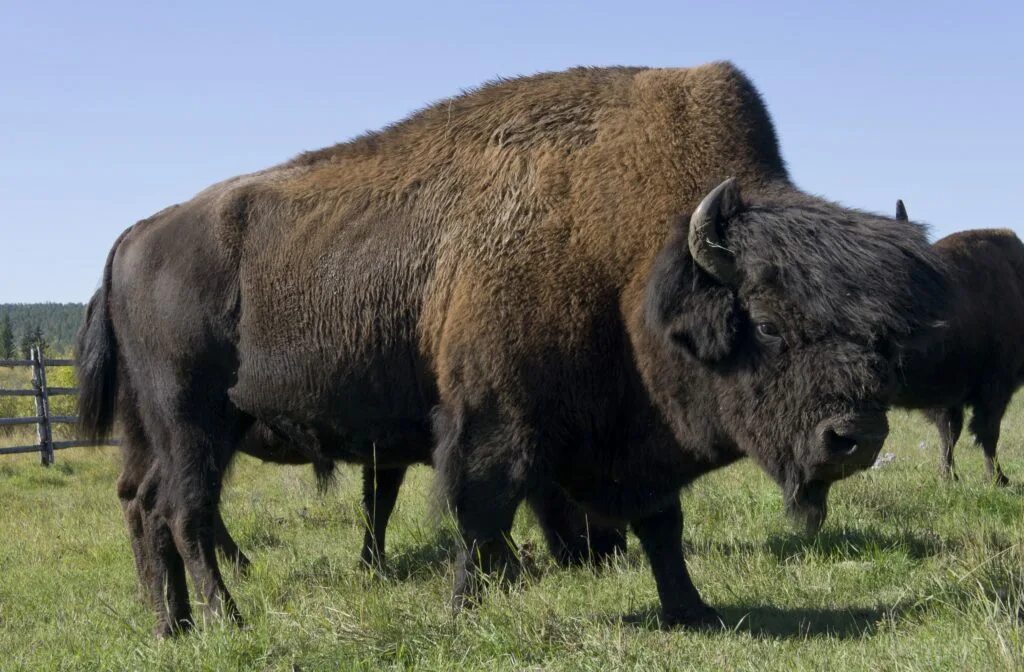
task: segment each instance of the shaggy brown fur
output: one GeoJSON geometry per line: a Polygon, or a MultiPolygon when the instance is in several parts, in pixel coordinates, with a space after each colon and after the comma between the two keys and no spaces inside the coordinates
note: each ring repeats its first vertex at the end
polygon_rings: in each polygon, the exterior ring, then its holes
{"type": "Polygon", "coordinates": [[[965,406],[974,408],[969,429],[984,452],[989,477],[1000,486],[1009,482],[999,466],[996,453],[1001,421],[1012,395],[1024,382],[1024,245],[1010,230],[973,230],[953,234],[938,241],[934,247],[950,269],[952,296],[942,329],[934,343],[910,354],[899,375],[900,389],[894,404],[906,408],[923,409],[937,426],[941,441],[941,471],[946,478],[956,478],[952,451],[962,431],[965,406]]]}
{"type": "Polygon", "coordinates": [[[667,622],[698,626],[719,623],[688,577],[681,546],[680,487],[748,454],[778,480],[790,511],[812,529],[822,524],[830,483],[871,463],[885,435],[884,409],[891,389],[894,356],[939,309],[945,289],[921,228],[849,209],[800,193],[789,181],[768,115],[753,85],[730,64],[719,63],[691,69],[582,69],[498,82],[430,107],[395,126],[255,174],[223,182],[133,228],[116,246],[80,339],[83,427],[93,435],[109,431],[114,393],[127,387],[140,430],[135,440],[154,457],[144,474],[122,488],[140,572],[159,616],[158,633],[171,633],[192,623],[183,571],[188,570],[208,612],[238,615],[213,553],[213,529],[223,470],[251,422],[261,421],[312,457],[406,465],[433,436],[440,491],[456,514],[467,548],[458,561],[455,598],[462,605],[475,593],[475,569],[515,569],[508,534],[517,506],[555,481],[578,504],[615,524],[631,524],[651,562],[667,622]]]}

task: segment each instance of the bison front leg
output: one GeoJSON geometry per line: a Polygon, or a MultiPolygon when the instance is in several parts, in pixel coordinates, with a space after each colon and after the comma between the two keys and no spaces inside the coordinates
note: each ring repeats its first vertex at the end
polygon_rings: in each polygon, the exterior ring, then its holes
{"type": "Polygon", "coordinates": [[[724,627],[716,611],[703,601],[692,581],[686,566],[682,545],[682,514],[678,496],[675,501],[656,513],[632,522],[632,526],[650,563],[654,575],[662,608],[665,625],[704,629],[724,627]]]}
{"type": "Polygon", "coordinates": [[[366,527],[361,557],[363,563],[369,567],[382,569],[384,564],[386,533],[388,522],[394,508],[400,488],[406,472],[406,467],[381,469],[368,465],[363,467],[363,503],[364,523],[366,527]]]}
{"type": "Polygon", "coordinates": [[[496,574],[501,579],[512,580],[519,574],[519,554],[510,536],[515,513],[524,495],[524,480],[528,471],[522,461],[529,452],[522,444],[524,434],[513,425],[498,422],[497,413],[466,419],[455,413],[440,410],[435,413],[435,434],[437,438],[434,459],[442,489],[457,520],[464,545],[456,560],[456,572],[452,603],[456,612],[475,603],[480,591],[482,574],[496,574]]]}
{"type": "Polygon", "coordinates": [[[462,484],[455,508],[456,515],[464,544],[456,560],[456,572],[452,603],[456,612],[476,604],[481,590],[481,578],[486,575],[496,576],[499,581],[510,582],[516,579],[520,570],[518,552],[511,536],[511,528],[519,499],[506,496],[504,479],[473,478],[462,484]],[[497,494],[495,501],[489,499],[497,494]]]}

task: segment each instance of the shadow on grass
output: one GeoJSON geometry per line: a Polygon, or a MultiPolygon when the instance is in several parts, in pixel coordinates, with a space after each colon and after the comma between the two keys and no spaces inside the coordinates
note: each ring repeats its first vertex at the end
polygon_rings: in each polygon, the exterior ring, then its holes
{"type": "Polygon", "coordinates": [[[949,549],[949,541],[932,532],[912,532],[906,531],[895,533],[881,532],[874,529],[825,530],[813,537],[795,533],[771,536],[765,543],[770,553],[782,560],[811,551],[815,553],[844,560],[855,560],[871,554],[878,550],[904,552],[910,559],[918,560],[933,557],[949,549]]]}
{"type": "Polygon", "coordinates": [[[784,608],[768,605],[757,605],[752,607],[738,606],[726,606],[718,607],[724,621],[737,631],[749,633],[755,637],[778,638],[831,637],[841,639],[851,639],[873,634],[882,620],[903,613],[900,607],[886,608],[882,607],[846,609],[784,608]]]}
{"type": "MultiPolygon", "coordinates": [[[[855,639],[873,634],[884,619],[899,616],[910,607],[843,609],[787,608],[768,605],[743,606],[733,605],[715,605],[725,625],[725,629],[720,631],[705,631],[709,634],[717,633],[726,634],[735,632],[746,633],[758,638],[785,639],[816,637],[827,637],[841,639],[855,639]]],[[[669,629],[661,622],[660,611],[656,606],[617,618],[610,619],[639,628],[653,630],[669,629]]]]}
{"type": "Polygon", "coordinates": [[[873,557],[877,551],[904,553],[909,559],[919,560],[929,558],[954,549],[955,542],[930,532],[908,532],[891,533],[870,529],[835,529],[822,532],[814,536],[808,536],[797,532],[771,535],[762,543],[722,543],[713,541],[700,544],[687,544],[687,552],[697,555],[720,554],[725,556],[744,555],[766,552],[781,562],[798,559],[810,553],[839,561],[858,560],[873,557]]]}
{"type": "MultiPolygon", "coordinates": [[[[390,580],[401,581],[428,579],[451,570],[463,543],[460,537],[454,532],[448,529],[442,529],[434,539],[400,551],[388,554],[384,576],[390,580]]],[[[539,580],[554,566],[545,555],[547,551],[528,541],[516,547],[520,563],[517,569],[519,578],[534,581],[539,580]]],[[[607,567],[603,564],[593,568],[597,571],[604,571],[607,567]]]]}
{"type": "Polygon", "coordinates": [[[429,579],[447,571],[458,552],[462,542],[454,532],[441,528],[435,538],[412,547],[404,547],[397,551],[388,553],[384,575],[388,579],[398,581],[421,580],[429,579]]]}
{"type": "Polygon", "coordinates": [[[1011,479],[1009,483],[1003,486],[997,486],[990,484],[989,485],[994,488],[998,487],[997,492],[1006,492],[1015,495],[1020,496],[1024,495],[1024,482],[1019,475],[1017,478],[1011,479]]]}
{"type": "Polygon", "coordinates": [[[239,544],[243,549],[258,552],[265,549],[270,549],[282,546],[284,542],[274,529],[264,526],[260,526],[249,529],[244,529],[239,536],[239,544]]]}

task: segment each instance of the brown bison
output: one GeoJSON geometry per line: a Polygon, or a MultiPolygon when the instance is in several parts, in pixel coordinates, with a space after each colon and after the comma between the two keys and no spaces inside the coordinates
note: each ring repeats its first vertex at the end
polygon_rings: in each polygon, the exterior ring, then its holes
{"type": "Polygon", "coordinates": [[[395,466],[415,462],[430,444],[440,490],[457,519],[466,546],[457,559],[455,605],[464,605],[477,591],[476,572],[516,568],[509,532],[517,507],[556,484],[575,504],[613,525],[630,524],[649,558],[667,623],[699,626],[720,623],[690,580],[683,554],[679,489],[706,473],[750,455],[780,484],[789,513],[813,530],[823,522],[830,484],[872,463],[887,433],[885,414],[900,353],[943,307],[945,279],[920,226],[837,206],[797,190],[787,175],[768,113],[753,85],[734,66],[720,63],[691,69],[583,68],[498,82],[434,105],[382,131],[302,156],[272,169],[223,182],[130,228],[115,244],[78,343],[81,419],[87,435],[105,435],[120,416],[131,440],[149,455],[143,470],[128,465],[119,484],[140,574],[158,616],[158,634],[191,626],[186,570],[208,614],[238,615],[213,551],[223,471],[246,431],[257,420],[310,456],[395,466]]]}
{"type": "MultiPolygon", "coordinates": [[[[939,330],[935,342],[910,352],[900,371],[895,405],[910,409],[923,409],[939,430],[941,442],[941,473],[948,478],[956,478],[952,451],[962,431],[965,406],[974,408],[969,429],[984,452],[988,475],[998,486],[1010,483],[1000,468],[996,454],[1002,418],[1014,393],[1024,382],[1024,246],[1011,230],[972,230],[953,234],[936,242],[933,247],[945,264],[950,275],[950,298],[943,329],[939,330]]],[[[900,200],[897,205],[897,220],[907,221],[906,209],[900,200]]]]}

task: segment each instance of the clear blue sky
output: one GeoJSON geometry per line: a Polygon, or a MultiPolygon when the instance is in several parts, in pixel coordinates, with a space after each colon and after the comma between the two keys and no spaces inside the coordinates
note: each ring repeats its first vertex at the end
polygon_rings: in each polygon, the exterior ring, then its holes
{"type": "Polygon", "coordinates": [[[272,165],[304,150],[328,145],[400,118],[420,106],[495,77],[586,65],[686,66],[729,58],[747,72],[763,93],[773,115],[792,176],[801,187],[852,206],[890,213],[898,196],[906,201],[912,218],[931,223],[935,237],[970,227],[1024,227],[1019,201],[1024,170],[1024,2],[827,3],[823,2],[520,2],[312,3],[239,3],[231,8],[211,2],[57,2],[8,0],[0,10],[0,302],[84,301],[97,286],[103,261],[114,238],[128,225],[221,179],[272,165]]]}

